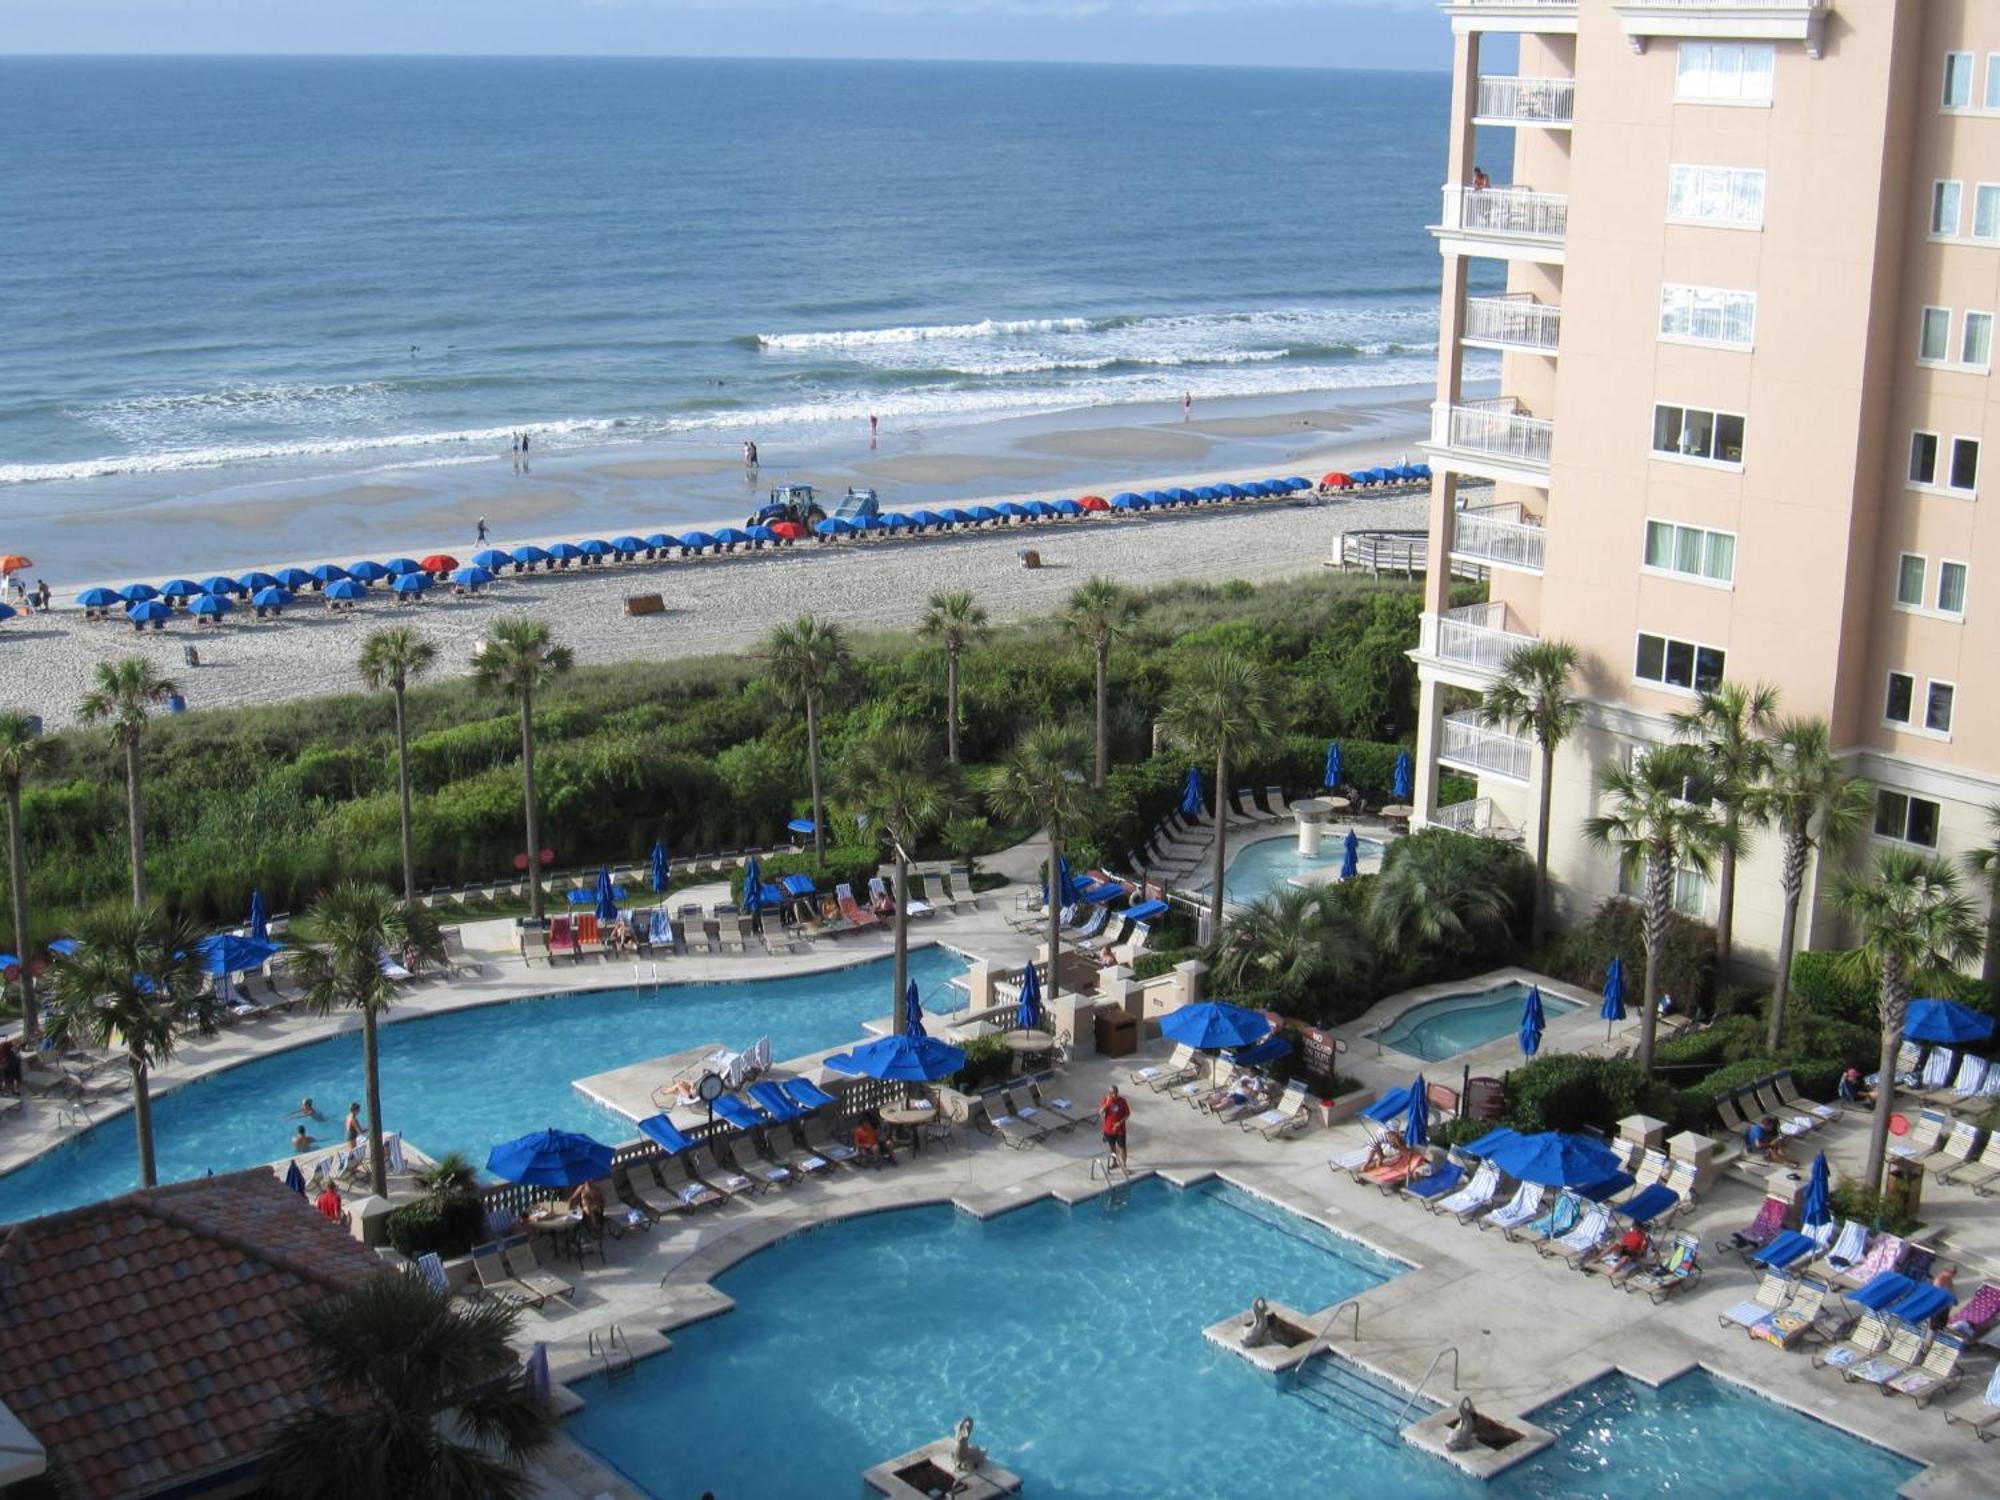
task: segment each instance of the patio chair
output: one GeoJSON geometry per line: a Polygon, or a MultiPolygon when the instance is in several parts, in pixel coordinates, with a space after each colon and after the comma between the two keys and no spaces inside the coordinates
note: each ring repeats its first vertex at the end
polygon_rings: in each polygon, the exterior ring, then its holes
{"type": "Polygon", "coordinates": [[[546,1300],[545,1296],[520,1282],[508,1271],[497,1243],[473,1245],[471,1253],[476,1276],[482,1291],[508,1305],[541,1307],[546,1300]]]}
{"type": "Polygon", "coordinates": [[[670,1183],[663,1172],[661,1159],[653,1159],[645,1163],[645,1168],[664,1191],[670,1194],[684,1209],[693,1210],[719,1206],[729,1201],[729,1195],[706,1180],[687,1158],[682,1157],[685,1182],[678,1186],[670,1183]]]}
{"type": "Polygon", "coordinates": [[[1666,1254],[1654,1268],[1625,1279],[1621,1284],[1623,1290],[1632,1293],[1643,1293],[1657,1305],[1677,1290],[1698,1284],[1702,1273],[1699,1237],[1693,1234],[1683,1233],[1676,1235],[1666,1254]]]}
{"type": "Polygon", "coordinates": [[[1917,1083],[1910,1092],[1926,1095],[1949,1088],[1950,1082],[1957,1065],[1957,1056],[1949,1049],[1942,1047],[1932,1047],[1926,1055],[1917,1083]]]}
{"type": "Polygon", "coordinates": [[[1552,1206],[1542,1214],[1517,1228],[1503,1228],[1509,1241],[1536,1243],[1561,1238],[1576,1228],[1583,1217],[1583,1210],[1578,1200],[1568,1190],[1561,1190],[1552,1206]]]}
{"type": "Polygon", "coordinates": [[[1026,1085],[1031,1098],[1038,1107],[1047,1110],[1076,1124],[1093,1122],[1097,1117],[1094,1111],[1084,1109],[1065,1096],[1044,1094],[1040,1084],[1047,1082],[1052,1090],[1057,1086],[1053,1073],[1042,1073],[1030,1078],[1026,1085]]]}
{"type": "Polygon", "coordinates": [[[1697,1169],[1694,1163],[1676,1158],[1670,1158],[1669,1172],[1662,1185],[1678,1197],[1679,1203],[1671,1212],[1663,1217],[1677,1217],[1691,1211],[1697,1200],[1696,1186],[1698,1179],[1697,1169]]]}
{"type": "Polygon", "coordinates": [[[960,909],[977,910],[978,898],[973,886],[972,874],[969,868],[954,865],[948,872],[954,904],[960,909]]]}
{"type": "Polygon", "coordinates": [[[1073,1129],[1078,1122],[1070,1116],[1045,1109],[1033,1100],[1033,1096],[1024,1088],[1019,1099],[1005,1087],[998,1091],[1009,1112],[1026,1123],[1029,1127],[1042,1129],[1045,1134],[1059,1133],[1073,1129]]]}
{"type": "Polygon", "coordinates": [[[1593,1258],[1601,1252],[1610,1237],[1612,1229],[1610,1213],[1603,1205],[1593,1205],[1570,1231],[1558,1238],[1545,1239],[1536,1245],[1537,1253],[1544,1258],[1560,1255],[1572,1269],[1581,1269],[1585,1261],[1593,1258]]]}
{"type": "Polygon", "coordinates": [[[1819,1258],[1825,1261],[1828,1269],[1836,1273],[1849,1269],[1865,1256],[1870,1233],[1865,1224],[1850,1219],[1843,1221],[1838,1232],[1819,1258]]]}
{"type": "Polygon", "coordinates": [[[1195,1049],[1178,1043],[1165,1063],[1143,1067],[1133,1071],[1129,1076],[1132,1085],[1145,1085],[1157,1092],[1168,1086],[1186,1081],[1198,1075],[1201,1069],[1195,1049]]]}
{"type": "Polygon", "coordinates": [[[881,920],[873,911],[861,905],[856,899],[850,883],[842,882],[835,887],[835,899],[841,914],[851,927],[858,928],[878,926],[881,920]]]}
{"type": "Polygon", "coordinates": [[[1955,1166],[1964,1166],[1983,1152],[1985,1132],[1970,1121],[1959,1120],[1954,1122],[1950,1130],[1941,1143],[1935,1158],[1938,1162],[1949,1161],[1955,1166]]]}
{"type": "Polygon", "coordinates": [[[1306,1127],[1310,1119],[1310,1105],[1306,1086],[1301,1082],[1294,1082],[1287,1087],[1277,1106],[1240,1122],[1241,1128],[1258,1132],[1266,1141],[1294,1134],[1306,1127]]]}
{"type": "Polygon", "coordinates": [[[1413,1172],[1402,1185],[1403,1196],[1422,1203],[1427,1207],[1460,1189],[1465,1182],[1465,1169],[1460,1163],[1448,1159],[1443,1162],[1432,1164],[1427,1171],[1413,1172]]]}
{"type": "Polygon", "coordinates": [[[1783,1198],[1766,1196],[1756,1216],[1748,1226],[1718,1239],[1713,1246],[1717,1253],[1734,1252],[1747,1264],[1751,1253],[1769,1243],[1783,1228],[1790,1206],[1783,1198]]]}
{"type": "Polygon", "coordinates": [[[1080,937],[1073,946],[1081,953],[1096,955],[1108,949],[1115,949],[1128,940],[1132,933],[1134,925],[1129,919],[1107,913],[1108,921],[1094,937],[1080,937]]]}
{"type": "MultiPolygon", "coordinates": [[[[767,1189],[775,1187],[786,1188],[795,1186],[800,1177],[790,1167],[777,1162],[762,1151],[758,1143],[761,1127],[751,1130],[744,1130],[739,1139],[748,1140],[758,1156],[746,1161],[735,1154],[733,1141],[720,1136],[710,1138],[709,1144],[712,1157],[720,1169],[747,1176],[767,1189]]],[[[717,1100],[719,1114],[722,1101],[717,1100]]]]}
{"type": "Polygon", "coordinates": [[[1477,1221],[1481,1232],[1491,1228],[1499,1228],[1511,1238],[1511,1230],[1528,1223],[1543,1213],[1548,1190],[1542,1185],[1523,1182],[1519,1185],[1509,1202],[1477,1221]]]}
{"type": "Polygon", "coordinates": [[[409,1273],[415,1276],[432,1290],[450,1296],[452,1289],[440,1258],[436,1251],[429,1251],[418,1257],[410,1266],[409,1273]]]}
{"type": "Polygon", "coordinates": [[[1973,1339],[1981,1338],[2000,1322],[2000,1284],[1988,1281],[1982,1283],[1972,1296],[1947,1322],[1946,1331],[1973,1339]]]}
{"type": "Polygon", "coordinates": [[[559,955],[566,955],[573,960],[580,960],[580,951],[573,933],[572,920],[568,915],[559,915],[549,919],[546,938],[546,946],[551,962],[559,955]]]}
{"type": "Polygon", "coordinates": [[[1765,1318],[1750,1325],[1747,1330],[1750,1338],[1771,1343],[1782,1349],[1788,1349],[1816,1333],[1830,1289],[1824,1281],[1801,1277],[1794,1287],[1788,1302],[1765,1318]]]}
{"type": "Polygon", "coordinates": [[[1448,1197],[1430,1199],[1425,1205],[1431,1213],[1449,1213],[1462,1223],[1469,1217],[1490,1208],[1498,1194],[1501,1177],[1498,1169],[1488,1163],[1481,1163],[1470,1181],[1448,1197]]]}
{"type": "Polygon", "coordinates": [[[1951,1080],[1942,1087],[1922,1092],[1927,1102],[1947,1107],[1955,1103],[1964,1103],[1978,1098],[1988,1070],[1988,1061],[1967,1051],[1961,1057],[1951,1080]]]}
{"type": "Polygon", "coordinates": [[[745,1173],[728,1158],[727,1151],[719,1138],[711,1137],[706,1143],[716,1170],[712,1176],[700,1172],[694,1160],[695,1151],[691,1150],[681,1157],[683,1167],[689,1178],[732,1199],[758,1197],[769,1190],[770,1185],[745,1173]]]}
{"type": "Polygon", "coordinates": [[[574,1295],[574,1285],[548,1271],[540,1263],[532,1237],[526,1234],[517,1234],[502,1240],[499,1246],[505,1268],[516,1281],[544,1299],[552,1298],[566,1302],[574,1295]]]}
{"type": "Polygon", "coordinates": [[[2000,1132],[1991,1132],[1979,1152],[1938,1173],[1937,1180],[1942,1183],[1969,1186],[1976,1192],[1979,1186],[2000,1177],[2000,1132]]]}
{"type": "Polygon", "coordinates": [[[1908,1395],[1921,1407],[1926,1406],[1939,1395],[1955,1389],[1963,1377],[1959,1366],[1965,1350],[1965,1340],[1949,1333],[1941,1333],[1933,1336],[1916,1368],[1891,1377],[1881,1383],[1884,1395],[1908,1395]]]}
{"type": "Polygon", "coordinates": [[[1911,1126],[1908,1136],[1901,1142],[1892,1142],[1889,1148],[1890,1154],[1904,1161],[1917,1161],[1926,1159],[1940,1151],[1946,1133],[1952,1123],[1946,1114],[1939,1110],[1926,1109],[1921,1111],[1911,1126]]]}
{"type": "Polygon", "coordinates": [[[635,1177],[628,1167],[616,1167],[612,1174],[613,1187],[620,1202],[656,1221],[669,1215],[683,1211],[685,1204],[635,1177]]]}
{"type": "Polygon", "coordinates": [[[1791,1295],[1791,1282],[1776,1271],[1765,1271],[1761,1277],[1754,1296],[1718,1313],[1719,1325],[1723,1327],[1736,1326],[1749,1329],[1786,1305],[1791,1295]]]}
{"type": "Polygon", "coordinates": [[[531,964],[538,958],[545,962],[550,961],[551,957],[547,931],[543,927],[524,924],[517,929],[517,943],[525,964],[531,964]]]}
{"type": "Polygon", "coordinates": [[[2000,1431],[2000,1366],[1996,1368],[1979,1403],[1960,1410],[1943,1410],[1947,1426],[1964,1426],[1982,1442],[1989,1441],[2000,1431]]]}
{"type": "Polygon", "coordinates": [[[1621,1169],[1631,1171],[1637,1184],[1641,1189],[1664,1181],[1670,1170],[1670,1160],[1664,1152],[1655,1149],[1647,1148],[1642,1150],[1635,1167],[1629,1160],[1620,1162],[1621,1169]]]}
{"type": "Polygon", "coordinates": [[[1741,1135],[1748,1127],[1749,1122],[1738,1107],[1736,1095],[1731,1094],[1716,1096],[1713,1102],[1719,1119],[1725,1130],[1732,1135],[1741,1135]]]}
{"type": "Polygon", "coordinates": [[[946,888],[942,878],[936,871],[925,871],[920,878],[921,887],[925,898],[940,911],[956,911],[959,905],[946,888]]]}
{"type": "Polygon", "coordinates": [[[1263,791],[1264,803],[1275,819],[1282,819],[1293,816],[1282,787],[1268,785],[1263,791]]]}
{"type": "Polygon", "coordinates": [[[1426,1153],[1420,1148],[1407,1148],[1374,1167],[1365,1169],[1354,1175],[1357,1182],[1392,1191],[1404,1184],[1428,1161],[1426,1153]]]}
{"type": "Polygon", "coordinates": [[[1888,1343],[1881,1352],[1867,1359],[1850,1363],[1841,1370],[1846,1382],[1882,1386],[1890,1380],[1910,1372],[1923,1360],[1927,1337],[1922,1329],[1905,1320],[1890,1317],[1888,1343]]]}
{"type": "Polygon", "coordinates": [[[1856,1288],[1864,1287],[1884,1272],[1894,1272],[1907,1246],[1901,1237],[1890,1233],[1877,1234],[1863,1258],[1846,1269],[1833,1268],[1834,1278],[1839,1283],[1856,1288]]]}
{"type": "Polygon", "coordinates": [[[1255,788],[1237,788],[1233,794],[1234,807],[1243,817],[1254,823],[1263,823],[1271,820],[1274,816],[1256,801],[1255,788]]]}
{"type": "Polygon", "coordinates": [[[1773,1086],[1780,1101],[1794,1111],[1813,1114],[1825,1120],[1837,1119],[1842,1113],[1837,1104],[1819,1103],[1808,1098],[1799,1091],[1792,1070],[1786,1069],[1774,1074],[1772,1080],[1773,1086]]]}
{"type": "Polygon", "coordinates": [[[577,915],[574,920],[574,931],[576,950],[579,959],[583,956],[600,956],[606,951],[599,921],[595,913],[586,912],[577,915]]]}
{"type": "Polygon", "coordinates": [[[979,1108],[974,1123],[980,1122],[1012,1149],[1025,1150],[1049,1133],[1049,1129],[1034,1127],[1014,1116],[998,1094],[978,1095],[979,1108]]]}

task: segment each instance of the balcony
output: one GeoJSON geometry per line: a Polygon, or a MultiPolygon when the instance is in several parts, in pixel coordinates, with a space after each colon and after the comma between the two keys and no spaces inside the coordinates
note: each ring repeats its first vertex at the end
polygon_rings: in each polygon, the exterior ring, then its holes
{"type": "Polygon", "coordinates": [[[1443,219],[1432,231],[1444,253],[1559,265],[1563,264],[1568,202],[1566,195],[1541,192],[1519,187],[1481,188],[1448,185],[1443,188],[1443,219]]]}
{"type": "Polygon", "coordinates": [[[1543,571],[1546,531],[1540,524],[1529,524],[1519,504],[1464,510],[1453,518],[1451,554],[1454,560],[1466,560],[1538,575],[1543,571]]]}
{"type": "Polygon", "coordinates": [[[1440,0],[1440,8],[1450,17],[1454,34],[1493,32],[1508,33],[1575,34],[1577,30],[1578,0],[1440,0]]]}
{"type": "Polygon", "coordinates": [[[1456,608],[1443,614],[1426,614],[1421,619],[1418,655],[1445,666],[1466,669],[1458,675],[1470,686],[1483,686],[1499,673],[1516,649],[1535,643],[1536,637],[1510,629],[1507,608],[1503,601],[1456,608]]]}
{"type": "Polygon", "coordinates": [[[1501,777],[1523,783],[1529,782],[1535,750],[1531,742],[1484,724],[1475,710],[1449,714],[1444,718],[1436,760],[1462,770],[1501,777]]]}
{"type": "Polygon", "coordinates": [[[1561,307],[1536,301],[1531,294],[1517,293],[1500,296],[1467,298],[1461,343],[1500,350],[1516,350],[1552,354],[1558,351],[1561,321],[1561,307]]]}
{"type": "Polygon", "coordinates": [[[1517,398],[1504,397],[1452,405],[1437,402],[1432,409],[1432,429],[1428,447],[1433,464],[1461,473],[1548,488],[1553,422],[1523,413],[1517,398]]]}
{"type": "Polygon", "coordinates": [[[1429,826],[1504,842],[1517,843],[1522,841],[1522,835],[1494,804],[1491,798],[1483,797],[1441,808],[1435,816],[1427,820],[1429,826]]]}
{"type": "Polygon", "coordinates": [[[1821,57],[1825,21],[1832,8],[1830,0],[1616,0],[1613,6],[1632,50],[1643,52],[1648,41],[1654,37],[1729,40],[1795,41],[1802,43],[1809,58],[1821,57]]]}
{"type": "Polygon", "coordinates": [[[1575,82],[1572,78],[1497,76],[1480,78],[1474,124],[1499,127],[1527,125],[1566,130],[1572,128],[1575,82]]]}

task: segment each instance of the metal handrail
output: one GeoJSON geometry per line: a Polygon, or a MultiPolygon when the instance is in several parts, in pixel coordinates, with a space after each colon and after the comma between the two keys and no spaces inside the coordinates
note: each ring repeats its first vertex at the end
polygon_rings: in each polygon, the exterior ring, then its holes
{"type": "Polygon", "coordinates": [[[1308,1345],[1305,1355],[1293,1366],[1294,1372],[1302,1370],[1311,1359],[1331,1346],[1331,1336],[1340,1313],[1351,1308],[1354,1313],[1354,1326],[1353,1337],[1357,1342],[1359,1337],[1360,1305],[1358,1298],[1348,1298],[1335,1307],[1321,1330],[1308,1345]]]}
{"type": "Polygon", "coordinates": [[[1399,1413],[1395,1425],[1399,1428],[1421,1395],[1426,1384],[1447,1353],[1451,1355],[1453,1363],[1452,1390],[1460,1390],[1460,1372],[1459,1349],[1454,1345],[1441,1349],[1433,1358],[1423,1377],[1412,1391],[1404,1407],[1399,1413]]]}

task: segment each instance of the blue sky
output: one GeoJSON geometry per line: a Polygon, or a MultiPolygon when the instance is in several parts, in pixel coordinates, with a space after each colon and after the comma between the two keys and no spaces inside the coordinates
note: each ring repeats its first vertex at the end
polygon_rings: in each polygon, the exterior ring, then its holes
{"type": "Polygon", "coordinates": [[[553,53],[938,58],[1167,63],[1270,63],[1324,67],[1445,69],[1450,61],[1448,25],[1431,0],[0,0],[0,53],[553,53]]]}

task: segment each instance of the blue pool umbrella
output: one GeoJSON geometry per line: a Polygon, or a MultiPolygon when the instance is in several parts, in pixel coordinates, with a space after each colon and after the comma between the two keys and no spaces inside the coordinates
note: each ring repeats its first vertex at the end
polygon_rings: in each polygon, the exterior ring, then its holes
{"type": "Polygon", "coordinates": [[[905,1008],[906,1014],[904,1035],[913,1040],[929,1036],[924,1026],[924,1015],[916,981],[912,978],[908,983],[905,998],[905,1008]]]}
{"type": "Polygon", "coordinates": [[[1524,1054],[1531,1058],[1537,1054],[1544,1033],[1545,1019],[1541,994],[1538,986],[1530,986],[1525,1000],[1518,1035],[1520,1045],[1524,1054]]]}
{"type": "Polygon", "coordinates": [[[1186,776],[1180,806],[1183,815],[1190,818],[1198,818],[1204,815],[1206,804],[1202,779],[1198,768],[1191,767],[1186,776]]]}
{"type": "Polygon", "coordinates": [[[204,594],[195,600],[190,607],[190,613],[198,617],[211,618],[218,618],[230,612],[234,607],[227,596],[213,594],[204,594]]]}
{"type": "Polygon", "coordinates": [[[514,548],[509,555],[514,563],[524,566],[550,561],[550,553],[538,546],[529,544],[514,548]]]}
{"type": "Polygon", "coordinates": [[[602,867],[596,882],[594,896],[594,910],[599,922],[616,922],[618,910],[616,898],[608,867],[602,867]]]}
{"type": "Polygon", "coordinates": [[[278,570],[274,578],[278,585],[292,591],[308,587],[314,582],[313,575],[303,569],[296,567],[286,567],[278,570]]]}
{"type": "Polygon", "coordinates": [[[126,618],[136,624],[148,624],[162,622],[172,617],[172,610],[168,605],[156,600],[148,600],[127,605],[126,618]]]}
{"type": "Polygon", "coordinates": [[[268,941],[268,916],[265,899],[260,889],[253,889],[249,907],[247,926],[247,934],[251,939],[259,941],[268,941]]]}
{"type": "Polygon", "coordinates": [[[399,594],[419,594],[428,590],[434,586],[429,575],[420,572],[398,576],[392,585],[393,591],[399,594]]]}
{"type": "MultiPolygon", "coordinates": [[[[1059,910],[1072,906],[1082,899],[1082,886],[1073,876],[1066,857],[1057,861],[1058,890],[1055,901],[1059,910]]],[[[1043,892],[1045,903],[1049,900],[1045,874],[1043,892]]]]}
{"type": "Polygon", "coordinates": [[[279,583],[275,576],[267,572],[253,570],[238,577],[237,581],[243,592],[250,593],[262,588],[275,586],[279,583]]]}
{"type": "Polygon", "coordinates": [[[302,1197],[306,1195],[307,1182],[298,1164],[294,1159],[289,1165],[284,1180],[287,1187],[302,1197]]]}
{"type": "Polygon", "coordinates": [[[292,603],[294,596],[285,588],[276,585],[259,589],[252,597],[251,603],[257,608],[282,608],[292,603]]]}
{"type": "Polygon", "coordinates": [[[1042,1019],[1042,1005],[1040,984],[1036,967],[1031,963],[1025,966],[1021,985],[1015,1025],[1018,1030],[1029,1031],[1039,1030],[1042,1019]]]}
{"type": "Polygon", "coordinates": [[[472,559],[473,565],[493,570],[506,567],[514,560],[509,553],[496,549],[489,548],[475,553],[472,559]]]}
{"type": "Polygon", "coordinates": [[[1392,780],[1392,794],[1399,802],[1408,799],[1413,793],[1413,763],[1409,752],[1401,751],[1398,755],[1394,765],[1392,780]]]}
{"type": "Polygon", "coordinates": [[[656,840],[651,849],[650,854],[649,887],[656,893],[664,893],[669,887],[669,862],[667,853],[663,842],[656,840]]]}
{"type": "Polygon", "coordinates": [[[830,1055],[824,1063],[837,1071],[889,1081],[933,1081],[960,1071],[965,1065],[965,1050],[935,1038],[900,1035],[877,1040],[848,1052],[830,1055]]]}
{"type": "Polygon", "coordinates": [[[1903,1035],[1908,1039],[1921,1042],[1958,1044],[1983,1040],[1993,1036],[1994,1018],[1953,1001],[1926,998],[1910,1001],[1903,1035]]]}
{"type": "Polygon", "coordinates": [[[1599,1016],[1607,1021],[1607,1041],[1610,1036],[1612,1027],[1625,1018],[1625,982],[1622,956],[1614,954],[1608,965],[1603,990],[1604,999],[1599,1016]]]}
{"type": "Polygon", "coordinates": [[[351,601],[368,597],[368,589],[365,583],[351,578],[341,578],[328,585],[325,590],[326,597],[331,600],[351,601]]]}
{"type": "Polygon", "coordinates": [[[610,1175],[613,1149],[582,1134],[559,1131],[552,1128],[493,1147],[487,1159],[486,1170],[495,1176],[514,1183],[546,1187],[569,1188],[610,1175]]]}
{"type": "Polygon", "coordinates": [[[743,879],[743,905],[746,912],[753,915],[760,913],[762,908],[762,882],[760,861],[752,855],[745,864],[743,879]]]}
{"type": "Polygon", "coordinates": [[[396,578],[416,575],[424,571],[420,563],[408,557],[394,557],[383,565],[387,574],[396,578]]]}
{"type": "Polygon", "coordinates": [[[346,571],[349,577],[368,584],[390,575],[384,565],[373,560],[364,559],[349,565],[346,571]]]}
{"type": "Polygon", "coordinates": [[[1423,1076],[1419,1074],[1412,1088],[1403,1135],[1406,1146],[1420,1147],[1428,1144],[1428,1115],[1427,1086],[1423,1076]]]}
{"type": "Polygon", "coordinates": [[[463,587],[475,589],[494,582],[494,575],[486,568],[476,565],[457,569],[449,575],[452,582],[463,587]]]}
{"type": "Polygon", "coordinates": [[[1832,1224],[1829,1171],[1824,1149],[1816,1154],[1810,1169],[1801,1207],[1801,1227],[1808,1232],[1832,1224]]]}
{"type": "Polygon", "coordinates": [[[308,570],[313,581],[325,586],[345,579],[349,576],[347,570],[337,565],[329,564],[320,564],[308,570]]]}
{"type": "Polygon", "coordinates": [[[1343,841],[1343,856],[1338,878],[1344,881],[1358,876],[1358,834],[1350,828],[1343,841]]]}
{"type": "Polygon", "coordinates": [[[682,534],[679,538],[679,546],[687,551],[696,553],[718,546],[715,537],[703,531],[697,530],[682,534]]]}
{"type": "Polygon", "coordinates": [[[1339,742],[1331,742],[1326,753],[1322,784],[1328,788],[1336,788],[1340,785],[1344,767],[1342,749],[1339,742]]]}
{"type": "Polygon", "coordinates": [[[1516,1180],[1545,1186],[1586,1188],[1617,1176],[1621,1170],[1616,1157],[1602,1144],[1588,1137],[1557,1132],[1540,1132],[1504,1142],[1490,1152],[1487,1159],[1501,1171],[1516,1180]]]}
{"type": "Polygon", "coordinates": [[[814,834],[816,827],[814,820],[803,817],[790,819],[786,826],[789,832],[808,837],[814,834]]]}
{"type": "Polygon", "coordinates": [[[129,603],[138,603],[158,598],[160,591],[151,585],[144,583],[133,583],[125,586],[118,591],[120,597],[129,603]]]}
{"type": "Polygon", "coordinates": [[[83,591],[78,597],[78,604],[85,609],[102,609],[109,608],[122,602],[118,594],[108,588],[98,587],[83,591]]]}
{"type": "Polygon", "coordinates": [[[221,932],[204,938],[194,945],[202,971],[214,975],[241,973],[259,969],[281,950],[281,944],[221,932]]]}
{"type": "Polygon", "coordinates": [[[199,584],[187,579],[176,578],[163,583],[159,588],[160,595],[171,600],[184,600],[202,592],[199,584]]]}
{"type": "Polygon", "coordinates": [[[1246,1046],[1262,1040],[1272,1029],[1270,1022],[1262,1013],[1223,1002],[1201,1002],[1181,1007],[1166,1014],[1161,1020],[1161,1033],[1171,1040],[1202,1050],[1246,1046]]]}

